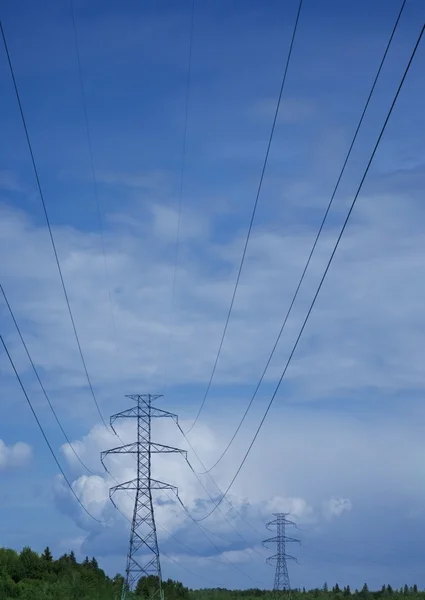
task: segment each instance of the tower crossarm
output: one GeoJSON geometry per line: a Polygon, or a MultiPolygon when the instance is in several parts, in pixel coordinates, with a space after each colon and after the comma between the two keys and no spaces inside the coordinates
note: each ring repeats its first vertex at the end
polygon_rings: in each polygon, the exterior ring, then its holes
{"type": "Polygon", "coordinates": [[[267,547],[267,544],[270,543],[277,542],[278,540],[277,536],[272,538],[269,538],[263,541],[262,543],[264,547],[267,547]]]}
{"type": "Polygon", "coordinates": [[[175,414],[155,407],[151,407],[151,417],[154,418],[169,418],[173,419],[178,425],[178,415],[175,414]]]}
{"type": "Polygon", "coordinates": [[[138,479],[136,478],[129,481],[121,483],[117,485],[110,488],[110,496],[111,496],[117,491],[133,490],[137,490],[138,488],[138,479]]]}
{"type": "Polygon", "coordinates": [[[283,541],[283,542],[296,543],[300,543],[300,540],[298,539],[286,536],[274,536],[276,537],[266,539],[262,542],[264,546],[268,543],[277,543],[283,541]]]}
{"type": "Polygon", "coordinates": [[[297,543],[299,544],[301,543],[300,540],[292,537],[285,536],[284,539],[285,542],[293,543],[297,543]]]}
{"type": "Polygon", "coordinates": [[[117,420],[127,418],[138,418],[139,412],[139,406],[135,406],[128,409],[115,414],[110,417],[110,425],[115,434],[116,432],[114,428],[114,424],[117,420]]]}
{"type": "Polygon", "coordinates": [[[113,454],[136,454],[138,450],[138,442],[133,443],[121,446],[101,452],[101,460],[102,464],[106,470],[108,470],[105,465],[104,461],[107,456],[113,454]]]}
{"type": "Polygon", "coordinates": [[[281,555],[277,554],[276,554],[270,557],[266,558],[266,562],[271,565],[271,562],[281,561],[282,559],[287,560],[292,560],[298,563],[298,559],[295,557],[291,555],[285,553],[281,555]]]}
{"type": "Polygon", "coordinates": [[[128,444],[117,447],[104,451],[101,453],[104,457],[110,454],[125,454],[137,452],[138,442],[135,442],[128,444]]]}
{"type": "Polygon", "coordinates": [[[164,396],[161,394],[128,394],[124,396],[138,403],[140,403],[151,404],[151,403],[159,398],[161,398],[164,396]]]}
{"type": "Polygon", "coordinates": [[[178,453],[182,454],[186,459],[187,457],[187,451],[178,448],[152,442],[151,441],[150,448],[152,453],[178,453]]]}
{"type": "Polygon", "coordinates": [[[157,480],[155,480],[151,479],[151,489],[154,490],[168,490],[172,491],[178,495],[178,487],[168,483],[157,480]]]}
{"type": "Polygon", "coordinates": [[[141,491],[150,489],[153,490],[169,490],[174,492],[178,495],[178,487],[168,483],[158,480],[150,479],[150,486],[145,487],[138,485],[138,481],[136,477],[135,479],[125,482],[119,484],[110,488],[109,492],[111,500],[114,494],[118,491],[140,490],[141,491]]]}
{"type": "Polygon", "coordinates": [[[274,513],[277,518],[271,521],[266,524],[266,527],[270,528],[270,526],[280,524],[284,521],[286,525],[291,525],[296,527],[296,523],[288,519],[287,517],[290,513],[274,513]]]}

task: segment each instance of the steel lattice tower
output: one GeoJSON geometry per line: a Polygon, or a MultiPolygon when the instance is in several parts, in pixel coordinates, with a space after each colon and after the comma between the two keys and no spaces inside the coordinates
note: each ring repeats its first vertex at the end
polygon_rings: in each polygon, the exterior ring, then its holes
{"type": "Polygon", "coordinates": [[[158,395],[144,394],[125,396],[135,401],[136,405],[131,408],[111,416],[110,421],[111,427],[115,433],[114,424],[118,419],[132,418],[137,420],[137,441],[133,443],[114,448],[101,453],[102,465],[106,456],[113,454],[133,454],[137,460],[137,475],[135,479],[118,485],[110,489],[110,499],[116,507],[113,496],[118,491],[135,491],[135,501],[131,529],[129,549],[126,567],[126,577],[121,599],[125,598],[127,590],[132,590],[141,576],[155,576],[158,580],[158,590],[154,592],[162,595],[161,584],[161,571],[160,560],[153,506],[152,492],[159,490],[170,490],[177,491],[176,487],[164,482],[153,479],[151,475],[151,458],[153,453],[176,453],[187,454],[184,450],[151,442],[151,423],[153,418],[169,417],[178,422],[177,415],[152,407],[152,401],[162,396],[158,395]]]}
{"type": "Polygon", "coordinates": [[[295,523],[287,519],[288,513],[275,513],[276,519],[266,524],[266,526],[270,531],[272,526],[276,526],[276,536],[263,541],[263,545],[267,548],[267,543],[277,543],[277,553],[267,559],[267,564],[276,564],[276,568],[274,584],[274,592],[283,591],[290,592],[290,583],[286,560],[296,560],[296,558],[286,553],[286,542],[295,542],[299,543],[298,539],[286,536],[286,526],[291,525],[295,526],[295,523]]]}

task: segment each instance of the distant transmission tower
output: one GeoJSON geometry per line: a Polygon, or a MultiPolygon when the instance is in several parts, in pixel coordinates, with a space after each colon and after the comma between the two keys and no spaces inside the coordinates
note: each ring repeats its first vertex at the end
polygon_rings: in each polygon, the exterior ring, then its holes
{"type": "Polygon", "coordinates": [[[274,592],[290,592],[290,583],[286,560],[296,560],[296,558],[286,553],[286,542],[295,542],[299,543],[298,539],[286,536],[286,526],[289,525],[295,526],[295,523],[287,519],[288,513],[275,513],[276,519],[268,523],[266,526],[270,531],[272,526],[276,526],[276,536],[263,541],[263,545],[267,548],[267,543],[277,543],[277,553],[267,559],[267,564],[276,564],[276,568],[274,584],[274,592]]]}
{"type": "Polygon", "coordinates": [[[158,586],[153,595],[159,594],[162,598],[162,583],[159,551],[158,547],[152,495],[152,491],[163,490],[178,490],[175,486],[151,478],[151,458],[153,453],[176,453],[187,454],[184,450],[151,442],[151,423],[153,418],[169,417],[178,422],[177,415],[152,407],[152,401],[162,396],[158,395],[145,394],[126,396],[137,403],[131,408],[111,416],[110,421],[111,428],[115,431],[114,424],[116,420],[124,418],[132,418],[137,419],[137,441],[133,443],[108,450],[101,453],[102,465],[106,456],[113,454],[133,454],[137,459],[137,475],[135,479],[118,485],[110,489],[110,499],[116,507],[113,497],[116,491],[135,491],[135,499],[126,569],[126,576],[122,592],[122,600],[124,600],[128,590],[133,590],[138,580],[143,576],[154,576],[158,582],[158,586]]]}

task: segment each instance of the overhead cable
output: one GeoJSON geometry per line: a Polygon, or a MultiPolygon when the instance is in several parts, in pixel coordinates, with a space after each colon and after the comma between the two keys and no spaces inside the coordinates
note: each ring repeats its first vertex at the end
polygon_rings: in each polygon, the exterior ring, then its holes
{"type": "Polygon", "coordinates": [[[19,92],[3,27],[1,20],[0,22],[0,28],[12,80],[27,143],[36,180],[41,201],[57,266],[68,310],[79,352],[87,381],[92,397],[99,415],[105,428],[109,431],[99,406],[89,374],[79,338],[70,304],[69,298],[62,271],[50,222],[38,172],[26,122],[19,92]]]}
{"type": "MultiPolygon", "coordinates": [[[[259,583],[237,566],[225,555],[223,551],[219,549],[217,545],[213,542],[206,532],[204,527],[200,526],[193,518],[189,511],[187,509],[177,493],[176,492],[176,497],[181,508],[189,517],[193,521],[200,531],[215,549],[231,566],[237,570],[243,575],[248,578],[255,583],[259,583]]],[[[127,516],[113,503],[114,506],[127,521],[131,523],[127,516]]],[[[172,537],[187,548],[190,548],[181,542],[174,535],[167,532],[172,537]]],[[[112,475],[110,471],[105,467],[106,472],[111,476],[113,480],[117,482],[116,478],[112,475]]],[[[131,496],[127,490],[127,494],[131,499],[131,496]]],[[[164,527],[160,525],[161,528],[167,531],[164,527]]],[[[219,562],[218,560],[213,562],[219,562]]],[[[167,493],[165,494],[169,497],[167,493]]]]}
{"type": "Polygon", "coordinates": [[[94,473],[82,460],[76,451],[64,429],[60,420],[53,406],[45,388],[42,382],[39,374],[28,348],[8,299],[5,292],[2,284],[0,282],[0,289],[9,312],[22,343],[35,375],[52,413],[64,437],[75,456],[83,467],[89,474],[94,475],[94,473]]]}
{"type": "Polygon", "coordinates": [[[87,142],[90,161],[91,174],[95,199],[96,203],[103,258],[104,268],[108,292],[109,303],[116,355],[119,357],[118,344],[118,339],[116,325],[115,314],[113,306],[109,272],[106,256],[104,229],[98,189],[98,185],[95,166],[92,140],[89,122],[86,97],[82,71],[81,60],[77,30],[74,6],[73,0],[70,0],[70,6],[78,69],[79,79],[82,101],[84,116],[87,142]]]}
{"type": "Polygon", "coordinates": [[[178,263],[179,263],[180,238],[181,218],[183,202],[184,183],[185,179],[186,159],[187,136],[191,79],[192,69],[193,41],[194,28],[195,0],[192,0],[188,56],[188,69],[187,74],[184,119],[181,168],[180,173],[180,182],[178,202],[178,208],[177,225],[174,264],[172,286],[171,315],[170,331],[169,329],[167,351],[165,362],[166,370],[170,359],[172,327],[174,320],[175,296],[178,263]]]}
{"type": "Polygon", "coordinates": [[[213,465],[208,469],[202,472],[198,472],[199,475],[203,475],[212,471],[221,461],[231,446],[244,422],[256,397],[285,328],[289,317],[308,269],[331,208],[353,148],[376,86],[394,36],[395,34],[407,0],[403,0],[399,13],[387,44],[377,72],[350,145],[329,202],[325,212],[319,229],[311,249],[307,260],[279,332],[271,352],[266,363],[258,383],[243,415],[232,437],[222,453],[213,465]]]}
{"type": "MultiPolygon", "coordinates": [[[[225,555],[223,551],[221,551],[211,539],[209,535],[206,532],[204,528],[199,528],[202,533],[208,540],[212,546],[216,548],[216,549],[231,566],[237,570],[243,575],[255,583],[262,583],[257,580],[253,579],[251,576],[246,573],[236,565],[225,555]]],[[[178,502],[184,511],[193,522],[198,526],[198,522],[197,521],[186,507],[180,498],[177,493],[176,495],[178,502]]]]}
{"type": "Polygon", "coordinates": [[[197,520],[202,521],[208,518],[219,506],[230,490],[244,465],[261,429],[268,414],[297,347],[316,301],[336,252],[365,180],[393,110],[422,38],[425,29],[425,25],[423,25],[395,95],[392,102],[381,130],[355,195],[328,262],[301,328],[279,380],[263,416],[252,440],[243,458],[241,463],[226,490],[212,510],[203,517],[197,520]]]}
{"type": "MultiPolygon", "coordinates": [[[[260,535],[263,535],[263,533],[258,531],[235,507],[227,497],[226,500],[227,502],[237,515],[242,520],[253,530],[260,535]]],[[[186,456],[186,461],[190,469],[213,503],[216,502],[212,496],[189,461],[186,456]]],[[[203,468],[206,469],[201,459],[195,449],[179,424],[180,423],[176,423],[178,428],[184,437],[188,444],[191,449],[203,468]]],[[[215,480],[208,471],[204,471],[208,475],[211,481],[215,485],[220,495],[224,494],[215,480]]],[[[246,543],[248,542],[240,535],[227,518],[219,509],[219,511],[222,515],[232,527],[240,538],[246,543]]],[[[259,554],[257,550],[253,550],[259,554]]]]}
{"type": "Polygon", "coordinates": [[[102,524],[107,522],[110,519],[104,520],[98,519],[89,512],[75,492],[60,463],[49,441],[42,425],[36,413],[32,403],[14,363],[3,336],[0,333],[0,340],[2,344],[13,370],[23,392],[32,413],[34,417],[53,458],[63,477],[72,494],[85,513],[92,519],[97,522],[102,524]]]}
{"type": "Polygon", "coordinates": [[[188,434],[195,426],[199,418],[207,399],[216,370],[226,334],[236,295],[240,279],[253,226],[255,216],[261,191],[274,133],[282,97],[284,89],[298,25],[303,0],[300,0],[299,4],[287,58],[283,76],[276,106],[271,130],[269,138],[258,187],[245,242],[236,280],[231,300],[219,346],[210,378],[201,404],[194,421],[190,427],[185,433],[188,434]]]}

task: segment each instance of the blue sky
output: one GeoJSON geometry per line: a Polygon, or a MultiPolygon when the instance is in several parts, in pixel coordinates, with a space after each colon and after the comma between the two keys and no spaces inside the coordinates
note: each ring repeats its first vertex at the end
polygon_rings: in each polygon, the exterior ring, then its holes
{"type": "MultiPolygon", "coordinates": [[[[180,414],[183,428],[188,429],[200,405],[213,366],[237,272],[261,170],[298,2],[195,2],[194,29],[178,263],[174,304],[172,295],[187,83],[191,2],[74,2],[105,252],[104,260],[69,4],[65,1],[5,1],[1,14],[61,264],[88,369],[104,416],[128,407],[124,393],[164,393],[161,407],[180,414]]],[[[414,583],[424,586],[422,530],[425,525],[423,446],[425,252],[423,191],[425,182],[423,42],[419,49],[312,316],[265,425],[228,498],[246,518],[242,521],[224,501],[221,508],[243,541],[217,511],[204,523],[220,554],[175,504],[157,504],[160,546],[175,562],[163,556],[163,572],[191,586],[271,587],[274,576],[260,542],[274,511],[291,510],[303,545],[294,549],[301,565],[289,565],[293,586],[321,586],[325,580],[351,586],[414,583]],[[198,551],[195,557],[167,532],[198,551]],[[257,583],[231,566],[222,553],[257,583]]],[[[3,49],[0,53],[1,138],[0,153],[0,277],[47,391],[76,449],[96,475],[88,477],[66,445],[34,377],[4,304],[0,309],[1,330],[53,446],[79,497],[97,517],[110,519],[104,528],[85,518],[64,487],[4,354],[0,357],[2,400],[0,411],[0,543],[20,549],[26,543],[41,551],[48,543],[56,554],[74,550],[79,557],[94,554],[110,574],[124,570],[129,527],[108,502],[108,487],[114,484],[100,466],[99,453],[117,443],[102,427],[85,381],[53,255],[3,49]]],[[[234,431],[255,388],[284,317],[337,178],[401,3],[390,0],[304,1],[297,36],[255,222],[225,343],[204,412],[189,438],[207,468],[216,461],[234,431]]],[[[397,34],[297,303],[251,412],[228,454],[212,473],[220,488],[227,487],[253,435],[300,328],[425,17],[423,1],[408,0],[397,34]]],[[[154,464],[157,476],[177,485],[187,507],[199,518],[212,504],[184,462],[174,457],[154,464]]],[[[171,423],[160,423],[153,430],[159,442],[186,448],[186,442],[171,423]]],[[[133,476],[133,462],[112,462],[111,471],[120,481],[133,476]]],[[[119,434],[130,443],[136,431],[123,428],[119,434]]],[[[189,448],[189,459],[198,470],[203,469],[189,448]]],[[[128,515],[132,509],[124,497],[120,508],[128,515]]],[[[204,485],[216,496],[214,484],[205,476],[204,485]]]]}

